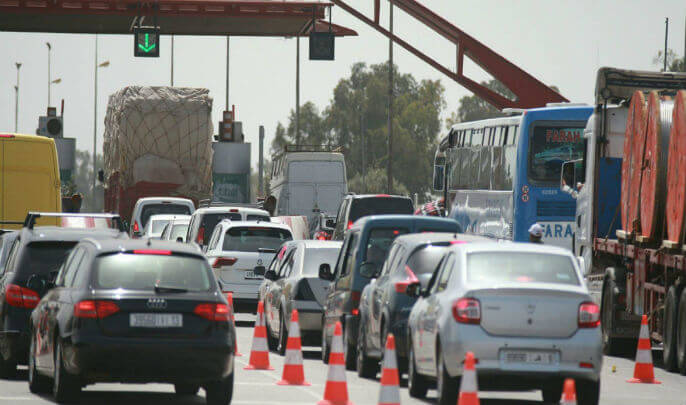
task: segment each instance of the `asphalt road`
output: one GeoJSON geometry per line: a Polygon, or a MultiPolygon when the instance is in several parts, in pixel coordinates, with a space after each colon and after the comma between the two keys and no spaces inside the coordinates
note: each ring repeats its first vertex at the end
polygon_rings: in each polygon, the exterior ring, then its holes
{"type": "MultiPolygon", "coordinates": [[[[254,405],[261,404],[288,405],[313,404],[322,399],[327,372],[326,366],[321,362],[319,348],[305,347],[305,378],[313,385],[305,387],[285,387],[274,384],[280,379],[284,358],[275,354],[269,355],[274,371],[245,371],[252,335],[252,316],[239,315],[239,349],[243,356],[237,358],[234,398],[232,405],[254,405]]],[[[616,405],[686,405],[686,377],[656,368],[656,377],[663,383],[659,385],[631,384],[625,382],[633,374],[633,360],[624,358],[606,357],[603,370],[601,404],[616,405]],[[612,371],[614,365],[617,371],[612,371]]],[[[143,385],[100,384],[89,386],[83,391],[81,404],[96,405],[110,404],[117,405],[143,404],[148,405],[181,405],[204,404],[204,391],[193,397],[175,397],[172,385],[154,384],[143,385]]],[[[11,404],[28,405],[53,403],[51,396],[37,396],[30,393],[26,380],[26,369],[22,369],[17,380],[0,380],[0,404],[11,404]]],[[[353,372],[347,372],[349,396],[354,404],[377,404],[379,385],[378,381],[361,379],[353,372]]],[[[525,405],[542,404],[540,392],[535,391],[524,393],[480,392],[481,405],[525,405]]],[[[411,400],[405,388],[401,388],[401,403],[406,404],[435,404],[435,391],[430,390],[427,401],[411,400]]],[[[659,366],[660,352],[654,351],[653,355],[659,366]]]]}

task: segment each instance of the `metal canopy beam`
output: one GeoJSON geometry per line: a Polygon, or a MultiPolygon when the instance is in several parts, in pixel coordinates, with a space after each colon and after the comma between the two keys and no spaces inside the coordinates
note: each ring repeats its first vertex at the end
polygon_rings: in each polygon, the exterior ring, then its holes
{"type": "Polygon", "coordinates": [[[541,107],[551,102],[564,102],[568,100],[523,70],[419,3],[415,0],[387,0],[408,14],[457,46],[457,70],[453,71],[379,25],[379,0],[374,0],[374,18],[370,19],[353,7],[341,0],[330,0],[336,5],[367,24],[428,64],[491,104],[498,109],[509,108],[528,108],[541,107]],[[513,101],[487,88],[463,74],[464,58],[466,56],[512,91],[515,96],[513,101]]]}

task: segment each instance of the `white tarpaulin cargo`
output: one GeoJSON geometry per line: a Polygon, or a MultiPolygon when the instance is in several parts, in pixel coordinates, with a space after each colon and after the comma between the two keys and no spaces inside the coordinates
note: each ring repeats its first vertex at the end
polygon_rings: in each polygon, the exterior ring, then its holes
{"type": "Polygon", "coordinates": [[[105,121],[104,146],[103,144],[105,171],[107,177],[119,172],[121,187],[127,188],[139,182],[169,183],[182,185],[175,191],[180,195],[198,199],[209,198],[212,191],[212,127],[211,118],[212,100],[207,89],[190,88],[128,86],[110,96],[105,121]]]}

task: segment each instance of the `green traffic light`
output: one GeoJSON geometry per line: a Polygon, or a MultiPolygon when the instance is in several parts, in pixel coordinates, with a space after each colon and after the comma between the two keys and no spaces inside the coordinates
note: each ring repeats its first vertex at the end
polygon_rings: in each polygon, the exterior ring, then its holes
{"type": "Polygon", "coordinates": [[[143,52],[148,53],[154,49],[155,49],[156,45],[157,44],[150,44],[149,41],[149,33],[145,33],[145,45],[143,45],[139,43],[138,46],[143,52]]]}

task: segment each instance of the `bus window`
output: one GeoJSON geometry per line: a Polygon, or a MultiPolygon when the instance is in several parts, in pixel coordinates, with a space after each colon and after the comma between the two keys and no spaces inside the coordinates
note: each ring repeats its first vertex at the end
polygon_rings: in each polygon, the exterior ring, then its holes
{"type": "Polygon", "coordinates": [[[475,190],[473,189],[479,189],[478,182],[480,167],[480,152],[479,154],[481,148],[475,147],[471,147],[469,156],[470,164],[470,179],[468,184],[470,185],[469,189],[475,190]]]}
{"type": "Polygon", "coordinates": [[[480,167],[477,186],[478,185],[477,189],[486,190],[490,188],[491,171],[492,147],[482,147],[479,152],[480,158],[480,167]]]}
{"type": "Polygon", "coordinates": [[[460,173],[459,188],[469,189],[471,174],[470,165],[471,167],[471,152],[470,148],[461,148],[458,153],[459,160],[458,161],[461,167],[460,169],[460,173]]]}
{"type": "Polygon", "coordinates": [[[492,148],[492,172],[490,188],[492,190],[503,190],[504,188],[503,154],[503,146],[496,146],[492,148]]]}
{"type": "Polygon", "coordinates": [[[516,159],[517,153],[515,145],[509,145],[504,147],[503,156],[504,154],[503,163],[503,189],[508,190],[513,190],[513,179],[515,175],[516,169],[516,159]]]}
{"type": "Polygon", "coordinates": [[[559,182],[562,163],[569,160],[582,159],[584,155],[585,143],[583,136],[584,127],[554,126],[541,126],[533,126],[533,135],[530,142],[529,161],[529,178],[533,181],[549,183],[559,182]]]}
{"type": "Polygon", "coordinates": [[[510,144],[508,136],[508,127],[506,126],[502,126],[501,128],[503,136],[503,145],[508,145],[510,144]]]}

